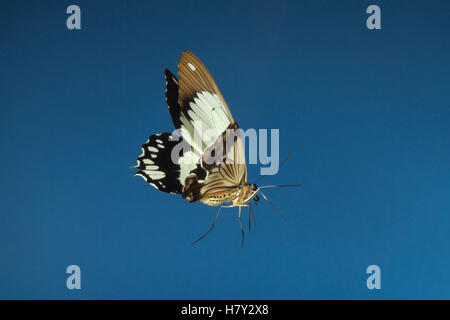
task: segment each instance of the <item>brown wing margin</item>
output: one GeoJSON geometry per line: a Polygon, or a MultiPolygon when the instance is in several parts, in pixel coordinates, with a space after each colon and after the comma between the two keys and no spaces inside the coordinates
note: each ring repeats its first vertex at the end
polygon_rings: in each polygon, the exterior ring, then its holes
{"type": "Polygon", "coordinates": [[[230,123],[235,123],[227,104],[225,100],[213,78],[203,63],[192,52],[185,50],[181,56],[178,64],[179,82],[178,103],[183,108],[189,108],[188,103],[193,100],[196,94],[200,92],[206,91],[212,94],[217,94],[225,106],[230,123]]]}

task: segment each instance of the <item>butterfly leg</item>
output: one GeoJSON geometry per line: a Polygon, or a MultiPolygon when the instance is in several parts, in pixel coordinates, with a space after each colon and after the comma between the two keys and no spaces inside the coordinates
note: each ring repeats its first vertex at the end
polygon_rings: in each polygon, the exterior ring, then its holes
{"type": "Polygon", "coordinates": [[[253,217],[253,223],[256,228],[256,220],[255,216],[254,211],[250,204],[249,205],[249,210],[253,217]]]}
{"type": "Polygon", "coordinates": [[[245,246],[244,245],[244,232],[242,223],[241,218],[241,210],[242,206],[239,206],[239,210],[238,219],[240,225],[242,236],[242,238],[241,247],[245,246]]]}
{"type": "Polygon", "coordinates": [[[251,216],[250,212],[251,208],[251,205],[248,205],[248,220],[249,230],[249,234],[251,231],[251,216]]]}
{"type": "Polygon", "coordinates": [[[281,212],[267,197],[267,196],[260,191],[259,192],[262,196],[277,213],[285,220],[287,219],[285,217],[281,212]]]}
{"type": "Polygon", "coordinates": [[[200,241],[201,240],[209,233],[213,230],[217,219],[220,213],[222,208],[228,208],[233,206],[220,206],[215,218],[212,224],[212,225],[209,230],[198,239],[191,243],[194,244],[200,241]]]}

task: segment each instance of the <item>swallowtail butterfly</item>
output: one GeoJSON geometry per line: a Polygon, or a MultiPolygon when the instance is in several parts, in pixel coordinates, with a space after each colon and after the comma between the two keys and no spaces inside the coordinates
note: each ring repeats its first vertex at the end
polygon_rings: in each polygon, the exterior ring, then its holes
{"type": "Polygon", "coordinates": [[[169,193],[179,194],[191,202],[199,201],[210,206],[220,206],[211,228],[193,244],[199,241],[213,229],[222,208],[239,207],[238,217],[242,235],[242,246],[244,238],[244,233],[241,220],[241,210],[246,207],[248,211],[249,225],[250,231],[250,214],[254,215],[251,205],[252,201],[259,201],[258,193],[281,215],[280,211],[273,205],[262,191],[263,188],[296,186],[300,185],[257,186],[247,182],[247,171],[242,136],[226,102],[210,73],[201,61],[191,52],[183,51],[178,64],[179,79],[167,69],[165,69],[166,90],[166,100],[173,124],[181,136],[168,133],[153,134],[142,146],[142,154],[138,156],[135,175],[141,176],[145,181],[157,189],[169,193]],[[208,130],[216,134],[204,135],[208,130]],[[179,157],[174,160],[173,154],[179,157]]]}

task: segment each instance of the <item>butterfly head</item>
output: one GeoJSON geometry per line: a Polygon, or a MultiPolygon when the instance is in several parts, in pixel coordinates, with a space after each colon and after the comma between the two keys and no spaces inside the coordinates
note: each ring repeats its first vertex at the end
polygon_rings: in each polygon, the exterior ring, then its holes
{"type": "Polygon", "coordinates": [[[242,198],[244,203],[249,203],[253,200],[255,200],[255,202],[259,202],[259,198],[257,194],[259,191],[259,190],[256,184],[245,184],[240,187],[243,193],[243,197],[242,198]]]}
{"type": "Polygon", "coordinates": [[[258,192],[258,186],[255,184],[250,184],[251,188],[251,190],[253,194],[252,196],[254,201],[255,201],[256,204],[260,199],[257,194],[258,192]]]}

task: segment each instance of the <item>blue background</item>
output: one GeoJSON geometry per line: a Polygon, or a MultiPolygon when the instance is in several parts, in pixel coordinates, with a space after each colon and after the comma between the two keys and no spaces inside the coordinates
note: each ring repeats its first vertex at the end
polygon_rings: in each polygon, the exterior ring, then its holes
{"type": "MultiPolygon", "coordinates": [[[[98,298],[201,299],[383,299],[450,298],[450,89],[449,1],[141,1],[2,1],[0,15],[0,185],[1,203],[0,226],[0,298],[31,298],[94,299],[98,298]],[[241,128],[280,128],[280,158],[291,152],[291,158],[276,176],[265,177],[264,184],[302,183],[300,189],[272,189],[266,193],[288,218],[285,222],[263,201],[256,208],[256,228],[246,235],[245,248],[240,247],[241,236],[235,209],[223,212],[213,233],[193,247],[190,243],[209,228],[217,209],[159,192],[145,183],[131,168],[149,134],[173,130],[164,98],[164,67],[176,72],[179,55],[187,48],[200,57],[213,74],[241,128]],[[381,6],[382,30],[373,31],[366,29],[366,7],[372,3],[381,6]],[[71,31],[66,28],[66,7],[78,3],[82,13],[82,30],[71,31]],[[66,289],[66,266],[78,264],[82,271],[82,290],[66,289]],[[381,290],[366,289],[366,268],[373,263],[381,267],[381,290]]],[[[249,166],[249,182],[256,181],[260,167],[249,166]]]]}

